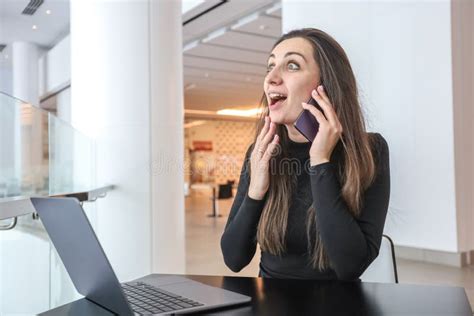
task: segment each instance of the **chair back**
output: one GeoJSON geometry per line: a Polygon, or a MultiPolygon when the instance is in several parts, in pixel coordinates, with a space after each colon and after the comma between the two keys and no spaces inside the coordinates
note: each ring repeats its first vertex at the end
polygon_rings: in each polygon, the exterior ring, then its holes
{"type": "Polygon", "coordinates": [[[398,276],[396,264],[394,245],[390,237],[383,234],[379,254],[377,257],[364,272],[361,276],[360,279],[365,282],[393,283],[398,283],[398,276]]]}

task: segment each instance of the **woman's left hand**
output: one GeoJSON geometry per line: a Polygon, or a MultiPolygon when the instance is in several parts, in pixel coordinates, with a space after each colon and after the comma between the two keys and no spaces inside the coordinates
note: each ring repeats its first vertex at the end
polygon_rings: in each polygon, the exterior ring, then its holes
{"type": "Polygon", "coordinates": [[[319,130],[310,148],[310,165],[314,166],[325,162],[329,162],[333,150],[340,138],[343,131],[342,126],[327,95],[326,94],[322,85],[321,85],[317,87],[317,90],[312,90],[312,96],[321,107],[324,112],[324,114],[314,106],[306,103],[302,103],[304,109],[309,110],[315,117],[319,124],[319,130]]]}

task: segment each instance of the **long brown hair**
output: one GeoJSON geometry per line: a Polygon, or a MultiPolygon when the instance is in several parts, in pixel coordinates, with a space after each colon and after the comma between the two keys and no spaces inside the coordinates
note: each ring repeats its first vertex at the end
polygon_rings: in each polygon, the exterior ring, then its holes
{"type": "MultiPolygon", "coordinates": [[[[358,98],[358,92],[355,78],[349,60],[342,47],[328,34],[320,30],[312,28],[307,28],[292,31],[284,35],[274,44],[273,48],[283,41],[292,38],[304,38],[313,46],[313,57],[320,69],[320,81],[333,105],[342,126],[343,134],[340,140],[343,152],[341,161],[338,165],[338,178],[341,184],[341,194],[353,216],[359,217],[363,201],[363,194],[373,181],[375,176],[375,164],[371,149],[371,140],[366,132],[364,118],[358,98]]],[[[285,125],[277,125],[277,133],[280,137],[280,145],[278,153],[272,156],[270,163],[270,184],[265,205],[259,223],[257,233],[257,240],[262,250],[275,255],[281,255],[285,250],[285,241],[291,197],[295,189],[296,175],[290,172],[284,172],[281,167],[282,161],[289,158],[288,148],[289,138],[285,125]]],[[[316,226],[317,217],[313,203],[307,213],[307,227],[308,251],[310,255],[312,268],[324,270],[330,267],[330,263],[316,226]]],[[[261,103],[263,109],[261,117],[257,123],[255,139],[262,129],[265,116],[269,113],[267,101],[264,93],[261,103]]]]}

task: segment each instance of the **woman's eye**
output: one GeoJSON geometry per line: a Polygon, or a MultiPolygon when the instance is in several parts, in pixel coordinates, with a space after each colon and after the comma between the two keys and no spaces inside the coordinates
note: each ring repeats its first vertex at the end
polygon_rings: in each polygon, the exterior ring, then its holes
{"type": "Polygon", "coordinates": [[[289,62],[291,63],[288,63],[288,69],[291,70],[297,70],[299,69],[299,65],[293,62],[289,62]]]}
{"type": "Polygon", "coordinates": [[[268,73],[273,69],[274,65],[272,64],[268,66],[267,69],[267,73],[268,73]]]}

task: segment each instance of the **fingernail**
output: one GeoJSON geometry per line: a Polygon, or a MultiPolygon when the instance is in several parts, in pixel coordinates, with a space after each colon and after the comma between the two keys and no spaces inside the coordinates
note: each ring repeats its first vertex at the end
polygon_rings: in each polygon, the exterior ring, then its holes
{"type": "Polygon", "coordinates": [[[321,84],[318,88],[321,90],[319,91],[324,91],[324,88],[321,84]]]}

